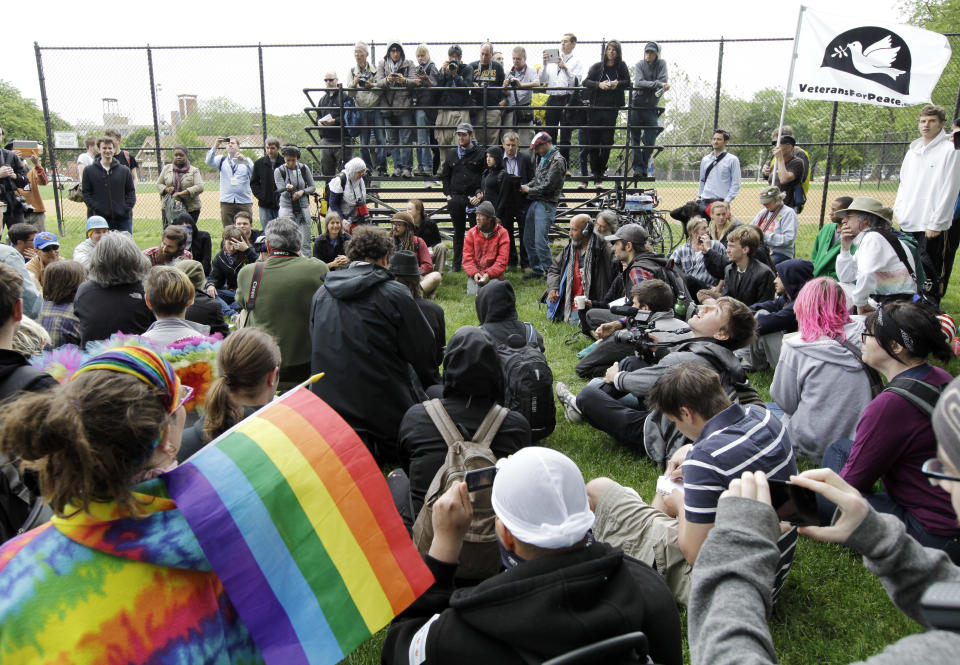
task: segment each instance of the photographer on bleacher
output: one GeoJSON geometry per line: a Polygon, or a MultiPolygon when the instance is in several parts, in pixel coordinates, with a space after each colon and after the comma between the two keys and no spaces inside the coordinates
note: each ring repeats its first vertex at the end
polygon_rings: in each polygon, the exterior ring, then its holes
{"type": "Polygon", "coordinates": [[[437,96],[436,105],[443,107],[437,113],[434,134],[444,160],[446,160],[445,147],[455,144],[456,128],[465,123],[470,123],[470,109],[472,102],[469,89],[473,84],[473,70],[462,62],[462,48],[456,44],[448,48],[448,60],[439,67],[439,87],[452,89],[441,90],[437,96]]]}

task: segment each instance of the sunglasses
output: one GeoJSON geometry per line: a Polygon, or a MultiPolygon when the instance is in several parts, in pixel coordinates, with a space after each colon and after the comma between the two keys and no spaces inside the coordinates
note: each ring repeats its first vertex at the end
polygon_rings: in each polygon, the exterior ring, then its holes
{"type": "Polygon", "coordinates": [[[960,477],[949,474],[945,472],[943,463],[937,458],[931,458],[924,462],[921,468],[921,473],[929,479],[931,485],[938,485],[937,480],[946,480],[956,482],[960,482],[960,477]]]}
{"type": "Polygon", "coordinates": [[[327,82],[332,82],[337,80],[334,78],[325,78],[324,81],[327,82]]]}
{"type": "Polygon", "coordinates": [[[45,252],[50,252],[55,250],[59,250],[59,246],[55,245],[51,246],[48,246],[41,249],[40,251],[45,252]]]}
{"type": "Polygon", "coordinates": [[[193,398],[195,390],[190,386],[182,384],[181,385],[178,392],[178,400],[177,405],[174,411],[182,407],[193,398]]]}

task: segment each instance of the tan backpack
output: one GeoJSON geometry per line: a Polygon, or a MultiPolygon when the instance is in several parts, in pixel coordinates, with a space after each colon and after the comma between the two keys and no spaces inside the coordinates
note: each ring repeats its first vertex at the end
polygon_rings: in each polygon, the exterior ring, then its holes
{"type": "MultiPolygon", "coordinates": [[[[423,403],[427,413],[440,433],[448,447],[446,458],[429,486],[424,504],[413,525],[413,540],[421,554],[427,553],[433,540],[432,510],[437,500],[454,482],[463,481],[466,471],[494,466],[497,460],[489,446],[509,412],[507,408],[494,403],[470,441],[466,441],[438,398],[423,403]]],[[[457,576],[466,579],[484,579],[499,573],[501,566],[494,525],[495,518],[491,503],[492,487],[471,493],[473,518],[464,540],[460,555],[457,576]]]]}

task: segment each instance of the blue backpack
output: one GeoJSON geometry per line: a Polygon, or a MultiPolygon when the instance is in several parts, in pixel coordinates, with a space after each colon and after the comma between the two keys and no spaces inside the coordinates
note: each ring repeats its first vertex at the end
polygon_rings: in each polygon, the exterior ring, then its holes
{"type": "Polygon", "coordinates": [[[352,138],[360,137],[361,131],[355,127],[361,124],[361,112],[356,106],[355,100],[351,97],[346,97],[343,102],[344,127],[346,135],[352,138]]]}

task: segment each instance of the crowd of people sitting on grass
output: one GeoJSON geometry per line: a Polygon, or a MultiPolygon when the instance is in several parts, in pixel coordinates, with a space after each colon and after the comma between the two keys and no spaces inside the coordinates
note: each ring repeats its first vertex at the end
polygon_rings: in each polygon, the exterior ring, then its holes
{"type": "MultiPolygon", "coordinates": [[[[538,662],[640,630],[652,663],[682,663],[680,607],[686,607],[691,662],[776,662],[766,618],[783,595],[800,536],[842,544],[860,554],[904,612],[932,628],[874,656],[870,662],[948,662],[960,647],[958,634],[937,629],[921,611],[921,593],[936,581],[960,582],[960,386],[944,368],[960,347],[953,318],[939,307],[947,284],[928,257],[935,245],[893,228],[894,211],[872,197],[838,198],[809,258],[798,256],[796,215],[779,183],[762,189],[755,221],[737,222],[726,202],[712,201],[686,221],[686,240],[668,257],[654,251],[644,225],[618,219],[615,211],[576,215],[558,252],[537,235],[555,212],[565,165],[545,132],[531,138],[537,173],[527,176],[515,134],[481,155],[465,122],[442,170],[451,201],[460,196],[477,223],[453,238],[453,268],[463,268],[477,320],[447,335],[450,287],[441,288],[448,247],[418,199],[383,221],[366,211],[362,159],[331,179],[330,209],[315,239],[298,203],[314,182],[290,149],[274,183],[289,200],[257,230],[243,204],[225,216],[217,254],[187,209],[164,225],[157,246],[145,249],[103,215],[92,214],[72,259],[62,258],[57,235],[15,223],[0,253],[0,449],[4,457],[0,562],[0,660],[47,663],[55,654],[48,639],[23,640],[57,598],[68,597],[90,611],[61,613],[58,633],[77,657],[98,653],[99,619],[132,602],[129,589],[88,575],[119,556],[130,571],[148,565],[171,593],[150,596],[158,617],[183,610],[131,663],[162,657],[200,662],[258,661],[265,636],[248,632],[202,553],[193,552],[172,500],[147,503],[138,489],[165,475],[283,392],[307,385],[353,430],[385,474],[396,508],[435,582],[390,624],[381,655],[383,663],[538,662]],[[549,445],[572,426],[595,428],[662,472],[651,495],[607,476],[587,479],[572,460],[549,445]],[[525,257],[543,285],[544,320],[521,321],[512,279],[525,257]],[[585,334],[581,352],[547,360],[542,330],[552,324],[585,334]],[[510,196],[525,196],[527,233],[518,248],[506,224],[510,196]],[[490,487],[470,489],[463,479],[467,449],[493,474],[490,487]],[[777,491],[808,491],[808,513],[782,514],[777,491]],[[748,375],[772,367],[771,402],[764,402],[748,375]],[[577,392],[552,377],[563,362],[588,382],[577,392]],[[511,176],[522,183],[511,195],[496,188],[511,176]],[[556,429],[557,411],[572,424],[556,429]]],[[[214,149],[207,155],[230,185],[245,164],[214,149]]],[[[141,644],[137,622],[120,622],[110,636],[119,645],[141,644]]],[[[309,654],[309,635],[297,637],[309,654]]]]}

